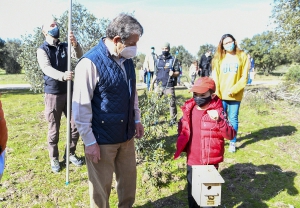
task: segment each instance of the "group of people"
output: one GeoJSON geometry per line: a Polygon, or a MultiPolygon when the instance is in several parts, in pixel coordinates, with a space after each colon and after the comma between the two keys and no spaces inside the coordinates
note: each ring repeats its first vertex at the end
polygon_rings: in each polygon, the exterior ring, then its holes
{"type": "MultiPolygon", "coordinates": [[[[67,114],[67,96],[72,96],[72,101],[70,153],[70,162],[77,166],[81,166],[84,162],[75,155],[77,142],[80,135],[84,144],[84,149],[89,181],[90,207],[109,207],[109,199],[114,172],[116,176],[118,201],[118,208],[132,207],[135,199],[137,179],[134,140],[142,137],[144,133],[138,101],[135,70],[132,59],[137,53],[137,44],[144,31],[142,25],[133,16],[122,13],[112,20],[106,30],[106,37],[101,38],[97,45],[84,54],[79,43],[71,31],[69,37],[72,48],[72,56],[79,59],[75,69],[75,74],[67,70],[67,44],[59,41],[59,25],[52,20],[44,24],[42,31],[45,37],[45,41],[37,50],[38,62],[44,74],[45,108],[45,116],[48,123],[48,147],[51,171],[60,172],[59,153],[58,148],[60,121],[62,113],[67,114]],[[72,95],[67,94],[67,82],[74,79],[72,95]]],[[[238,48],[235,38],[229,34],[224,34],[221,39],[211,64],[211,50],[207,52],[200,61],[201,77],[194,81],[190,90],[193,94],[191,99],[187,100],[181,108],[183,115],[178,124],[178,136],[174,158],[178,158],[183,151],[187,153],[187,174],[189,207],[199,207],[191,195],[193,165],[213,165],[218,168],[219,163],[223,161],[224,153],[225,139],[231,140],[229,148],[229,152],[236,152],[235,145],[238,128],[238,113],[248,76],[249,60],[246,54],[238,48]]],[[[153,78],[149,85],[149,89],[155,86],[154,90],[162,95],[171,95],[170,110],[170,124],[174,125],[177,121],[177,112],[174,87],[176,83],[176,79],[180,74],[180,64],[170,53],[170,44],[166,42],[162,46],[162,55],[156,56],[152,47],[152,53],[145,61],[149,70],[149,76],[153,78]]],[[[1,136],[0,150],[1,156],[5,147],[1,136]]],[[[1,103],[0,104],[0,116],[1,132],[3,123],[1,103]]],[[[199,66],[195,61],[194,66],[199,66]]]]}

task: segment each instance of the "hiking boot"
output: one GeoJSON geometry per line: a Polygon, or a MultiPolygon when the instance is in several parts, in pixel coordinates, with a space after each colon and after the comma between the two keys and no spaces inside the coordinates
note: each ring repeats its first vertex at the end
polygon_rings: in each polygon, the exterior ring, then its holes
{"type": "MultiPolygon", "coordinates": [[[[77,154],[70,154],[69,159],[70,162],[76,166],[78,166],[78,167],[83,165],[83,161],[79,159],[76,155],[77,154]]],[[[66,161],[66,156],[64,156],[64,160],[66,161]]]]}
{"type": "Polygon", "coordinates": [[[235,153],[236,151],[235,142],[231,142],[229,143],[229,147],[228,151],[231,153],[235,153]]]}
{"type": "Polygon", "coordinates": [[[60,165],[58,160],[54,159],[52,160],[51,161],[51,168],[54,173],[58,173],[60,170],[60,165]]]}

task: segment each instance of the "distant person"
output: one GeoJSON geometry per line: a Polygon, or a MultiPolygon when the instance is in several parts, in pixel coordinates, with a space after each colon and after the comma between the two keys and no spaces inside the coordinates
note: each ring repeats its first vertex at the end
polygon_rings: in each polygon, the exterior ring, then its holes
{"type": "Polygon", "coordinates": [[[190,84],[193,85],[195,80],[196,79],[199,68],[198,67],[198,63],[197,61],[193,61],[191,65],[190,64],[189,72],[190,80],[191,80],[190,84]]]}
{"type": "MultiPolygon", "coordinates": [[[[45,41],[43,43],[37,50],[37,58],[39,65],[42,70],[44,75],[45,111],[45,117],[48,122],[48,148],[52,172],[59,172],[60,170],[58,145],[59,139],[59,132],[62,113],[67,117],[67,80],[72,80],[74,72],[68,71],[68,44],[59,41],[59,26],[52,18],[50,21],[45,23],[42,28],[42,32],[45,37],[45,41]]],[[[83,161],[78,158],[75,153],[79,135],[73,119],[71,116],[71,129],[70,152],[69,161],[78,166],[82,166],[83,161]]],[[[72,57],[80,58],[83,53],[80,45],[71,31],[69,35],[69,38],[72,45],[72,57]]],[[[66,155],[64,155],[65,160],[66,155]]]]}
{"type": "Polygon", "coordinates": [[[181,152],[187,152],[187,170],[188,196],[189,208],[200,208],[197,204],[192,195],[192,165],[214,165],[218,170],[219,163],[223,161],[224,153],[224,138],[231,140],[235,135],[235,131],[226,119],[226,115],[223,111],[222,101],[217,96],[213,94],[215,91],[215,83],[210,77],[204,77],[198,79],[189,92],[193,92],[193,97],[185,102],[182,108],[183,115],[178,124],[178,136],[174,158],[175,160],[180,156],[181,152]]]}
{"type": "Polygon", "coordinates": [[[142,84],[143,83],[144,77],[144,69],[141,65],[141,67],[139,71],[139,80],[142,84]]]}
{"type": "Polygon", "coordinates": [[[177,85],[180,86],[182,85],[181,81],[182,73],[182,67],[181,62],[178,62],[179,70],[179,76],[177,78],[177,85]]]}
{"type": "Polygon", "coordinates": [[[167,42],[162,45],[162,54],[158,56],[156,67],[156,71],[152,82],[152,86],[156,81],[156,87],[155,91],[162,94],[166,96],[170,95],[171,96],[170,107],[170,126],[174,125],[177,121],[177,114],[176,101],[175,90],[174,86],[176,85],[177,80],[176,80],[179,75],[179,68],[177,59],[174,58],[170,53],[170,44],[167,42]]]}
{"type": "Polygon", "coordinates": [[[249,53],[248,55],[249,60],[250,64],[250,67],[248,75],[248,80],[247,84],[251,85],[255,75],[255,62],[253,58],[249,53]]]}
{"type": "Polygon", "coordinates": [[[134,204],[136,192],[136,174],[135,138],[142,138],[144,131],[140,118],[140,110],[138,106],[138,96],[136,86],[136,75],[132,58],[136,56],[137,52],[137,44],[143,33],[143,27],[133,16],[122,13],[111,21],[106,30],[106,37],[101,38],[98,44],[86,53],[76,66],[73,99],[72,105],[74,118],[79,131],[85,145],[85,154],[88,173],[90,201],[90,207],[95,207],[106,208],[110,207],[109,202],[113,177],[113,173],[115,173],[116,185],[116,191],[118,195],[118,208],[131,208],[134,204]]]}
{"type": "Polygon", "coordinates": [[[146,55],[144,62],[144,67],[145,65],[147,75],[146,76],[147,89],[149,90],[150,88],[151,79],[153,78],[154,73],[156,66],[157,58],[157,54],[155,52],[155,48],[153,47],[151,47],[151,53],[146,55]]]}
{"type": "MultiPolygon", "coordinates": [[[[4,116],[4,112],[2,107],[2,103],[0,99],[0,182],[5,168],[5,151],[8,138],[8,132],[6,124],[6,121],[4,116]]],[[[1,97],[1,93],[0,95],[1,97]]]]}
{"type": "MultiPolygon", "coordinates": [[[[249,66],[249,60],[247,56],[243,51],[238,48],[236,40],[231,34],[224,34],[221,38],[212,62],[213,67],[212,70],[213,79],[215,80],[216,88],[216,94],[222,101],[224,109],[228,116],[230,122],[234,128],[237,133],[238,131],[238,117],[240,105],[243,95],[244,89],[247,83],[248,72],[249,66]]],[[[234,153],[236,150],[236,136],[229,144],[229,152],[234,153]]]]}
{"type": "Polygon", "coordinates": [[[209,77],[211,74],[211,62],[212,58],[211,55],[211,50],[207,50],[205,54],[202,55],[199,63],[199,72],[201,73],[199,73],[201,77],[209,77]]]}

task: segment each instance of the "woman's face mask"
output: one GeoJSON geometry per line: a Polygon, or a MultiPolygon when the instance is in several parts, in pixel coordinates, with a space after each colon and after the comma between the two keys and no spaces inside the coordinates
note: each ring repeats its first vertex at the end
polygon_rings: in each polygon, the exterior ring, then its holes
{"type": "Polygon", "coordinates": [[[235,46],[234,42],[233,42],[229,44],[228,44],[224,46],[223,46],[225,50],[229,52],[233,51],[235,46]]]}

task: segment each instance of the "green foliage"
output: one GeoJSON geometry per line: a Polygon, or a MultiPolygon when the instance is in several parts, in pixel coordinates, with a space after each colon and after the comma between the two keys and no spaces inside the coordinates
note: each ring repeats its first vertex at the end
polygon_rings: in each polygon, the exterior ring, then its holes
{"type": "Polygon", "coordinates": [[[190,66],[190,65],[195,58],[184,48],[185,47],[181,45],[177,47],[175,46],[174,46],[170,49],[170,53],[175,57],[176,51],[178,51],[178,55],[176,57],[178,61],[180,61],[182,66],[186,66],[186,67],[190,66]]]}
{"type": "Polygon", "coordinates": [[[291,65],[289,69],[288,68],[288,72],[285,75],[285,79],[288,81],[296,82],[300,83],[300,65],[298,64],[295,64],[291,65]]]}
{"type": "MultiPolygon", "coordinates": [[[[108,23],[108,19],[97,19],[94,15],[89,13],[84,7],[84,6],[78,3],[74,3],[72,9],[72,30],[75,36],[85,52],[97,44],[102,36],[104,36],[106,27],[108,23]]],[[[31,85],[34,92],[43,92],[43,73],[38,64],[36,56],[36,52],[39,47],[44,41],[44,37],[42,33],[40,28],[36,28],[34,34],[26,35],[23,38],[23,43],[21,49],[22,51],[19,58],[19,62],[25,72],[26,78],[31,85]]],[[[66,11],[57,20],[58,24],[60,27],[60,39],[63,43],[67,41],[68,19],[68,11],[66,11]]],[[[73,59],[72,63],[72,67],[74,70],[75,62],[73,59]]]]}
{"type": "Polygon", "coordinates": [[[21,67],[19,63],[17,61],[19,56],[21,52],[21,40],[17,39],[10,39],[6,41],[4,49],[6,51],[6,55],[4,61],[4,67],[3,67],[6,71],[7,74],[19,74],[21,71],[21,67]]]}
{"type": "Polygon", "coordinates": [[[35,30],[35,34],[31,34],[23,36],[23,43],[21,46],[21,53],[18,60],[22,68],[25,72],[26,80],[31,86],[34,92],[42,92],[43,90],[43,75],[42,71],[39,67],[36,56],[36,52],[39,47],[43,42],[44,41],[44,37],[40,29],[36,28],[35,30]]]}
{"type": "MultiPolygon", "coordinates": [[[[80,44],[84,52],[86,52],[98,43],[101,37],[104,37],[105,35],[106,28],[109,23],[109,19],[98,19],[92,14],[82,5],[78,3],[73,3],[72,8],[72,30],[76,38],[80,44]]],[[[58,19],[58,23],[60,26],[60,39],[63,43],[68,41],[67,37],[68,27],[68,19],[69,11],[65,11],[58,19]]]]}
{"type": "Polygon", "coordinates": [[[138,55],[133,58],[133,62],[134,62],[135,69],[139,70],[142,66],[143,68],[143,65],[145,58],[146,55],[142,53],[139,53],[138,55]]]}
{"type": "Polygon", "coordinates": [[[142,117],[141,120],[143,124],[144,128],[144,135],[142,139],[136,140],[136,144],[137,160],[139,163],[144,162],[145,164],[143,171],[144,176],[143,177],[145,181],[150,181],[153,186],[159,187],[167,182],[167,178],[165,178],[169,173],[166,171],[162,172],[161,167],[163,164],[166,165],[166,159],[168,155],[166,151],[165,142],[164,137],[166,137],[168,129],[168,121],[169,107],[170,97],[166,96],[161,96],[157,93],[153,92],[147,92],[145,90],[139,101],[139,106],[142,113],[142,117]]]}
{"type": "Polygon", "coordinates": [[[212,58],[216,50],[216,46],[215,46],[211,44],[204,44],[206,45],[201,45],[197,54],[198,59],[200,60],[201,56],[207,52],[207,50],[211,50],[212,54],[212,58]]]}
{"type": "Polygon", "coordinates": [[[300,7],[299,0],[274,0],[272,15],[273,20],[276,26],[275,30],[281,43],[283,46],[287,46],[287,48],[293,48],[290,46],[295,46],[299,45],[300,41],[300,35],[299,37],[300,27],[300,7]]]}
{"type": "Polygon", "coordinates": [[[5,41],[0,38],[0,68],[4,68],[4,62],[6,54],[7,53],[5,49],[4,50],[5,42],[5,41]]]}
{"type": "Polygon", "coordinates": [[[285,64],[287,60],[286,53],[283,51],[278,42],[276,42],[276,37],[274,33],[275,32],[267,31],[269,32],[264,32],[261,34],[256,35],[251,39],[248,38],[244,39],[240,45],[242,49],[251,54],[255,61],[255,68],[267,75],[274,71],[276,67],[282,64],[285,64]]]}

